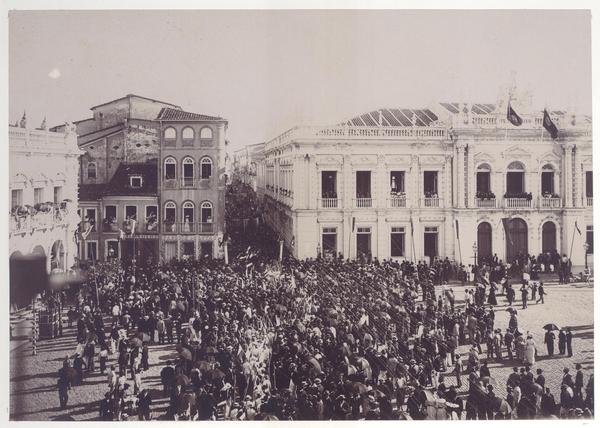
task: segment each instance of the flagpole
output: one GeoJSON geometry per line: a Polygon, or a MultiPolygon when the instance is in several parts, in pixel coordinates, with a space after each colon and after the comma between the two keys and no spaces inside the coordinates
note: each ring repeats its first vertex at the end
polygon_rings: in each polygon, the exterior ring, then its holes
{"type": "Polygon", "coordinates": [[[459,220],[455,219],[455,223],[456,233],[458,244],[459,254],[460,262],[462,265],[463,261],[462,258],[462,254],[460,242],[458,227],[458,221],[459,220]]]}
{"type": "Polygon", "coordinates": [[[575,225],[573,231],[572,239],[571,244],[569,255],[569,260],[571,259],[573,247],[575,235],[575,232],[577,228],[577,225],[575,225]]]}

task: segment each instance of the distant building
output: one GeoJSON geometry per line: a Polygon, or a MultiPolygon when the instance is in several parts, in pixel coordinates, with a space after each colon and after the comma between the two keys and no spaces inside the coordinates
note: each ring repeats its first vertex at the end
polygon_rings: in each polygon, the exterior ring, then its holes
{"type": "MultiPolygon", "coordinates": [[[[186,112],[176,105],[132,94],[91,108],[94,117],[75,122],[79,133],[79,147],[86,152],[81,158],[79,207],[82,219],[80,255],[84,259],[103,259],[113,257],[141,260],[167,260],[185,255],[190,246],[181,242],[191,238],[196,244],[202,239],[211,242],[213,251],[209,253],[205,243],[205,254],[219,256],[218,239],[223,230],[221,205],[225,189],[216,184],[223,174],[219,168],[222,163],[219,157],[224,151],[224,133],[227,122],[223,119],[186,112]],[[197,208],[189,222],[195,225],[188,231],[178,224],[173,227],[169,225],[172,204],[176,204],[176,210],[182,210],[185,201],[197,208]],[[210,234],[207,226],[195,226],[201,223],[201,206],[209,201],[214,204],[210,234]],[[162,179],[167,170],[181,180],[181,185],[165,187],[162,179]],[[212,162],[210,168],[211,178],[202,182],[201,189],[196,186],[202,176],[202,165],[207,163],[206,158],[212,162]],[[184,155],[183,148],[186,152],[185,166],[178,159],[184,155]],[[189,173],[196,181],[184,182],[189,173]],[[187,124],[180,131],[184,134],[176,134],[181,124],[187,124]],[[171,238],[174,238],[176,248],[172,250],[171,238]],[[169,157],[166,167],[163,159],[169,157]]],[[[185,223],[185,218],[178,215],[172,221],[185,223]]],[[[199,251],[194,250],[193,255],[199,256],[199,251]]]]}
{"type": "Polygon", "coordinates": [[[258,143],[260,144],[249,145],[234,152],[233,159],[233,174],[235,178],[252,187],[255,191],[260,187],[257,181],[258,179],[257,170],[263,158],[264,143],[258,143]]]}
{"type": "Polygon", "coordinates": [[[319,253],[354,258],[358,256],[416,260],[448,257],[469,264],[477,257],[496,255],[503,260],[512,260],[520,253],[538,254],[555,250],[562,254],[571,254],[575,265],[584,265],[584,242],[589,246],[588,252],[593,254],[592,187],[592,139],[590,118],[571,115],[562,110],[549,113],[560,132],[554,141],[542,126],[542,113],[521,110],[522,126],[514,126],[506,120],[506,105],[441,103],[426,109],[383,109],[366,113],[332,127],[296,127],[264,145],[264,160],[257,168],[259,181],[263,180],[266,220],[284,240],[289,250],[298,258],[316,257],[319,253]]]}
{"type": "Polygon", "coordinates": [[[75,241],[75,234],[79,221],[77,214],[77,191],[78,159],[82,152],[77,148],[77,137],[73,129],[67,127],[64,132],[51,132],[44,129],[28,129],[24,118],[19,126],[9,127],[9,190],[10,198],[9,253],[11,257],[21,255],[38,254],[46,257],[48,271],[65,271],[73,267],[77,253],[77,247],[75,241]]]}

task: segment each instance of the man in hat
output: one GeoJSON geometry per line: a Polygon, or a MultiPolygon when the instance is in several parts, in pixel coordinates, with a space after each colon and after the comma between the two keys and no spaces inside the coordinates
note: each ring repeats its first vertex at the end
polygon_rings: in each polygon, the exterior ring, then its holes
{"type": "Polygon", "coordinates": [[[544,387],[545,389],[545,378],[543,375],[543,370],[539,368],[536,371],[537,376],[535,380],[535,384],[536,383],[542,387],[542,391],[544,387]]]}
{"type": "Polygon", "coordinates": [[[565,367],[563,371],[563,376],[561,384],[569,386],[572,389],[574,387],[574,383],[572,377],[569,373],[569,369],[565,367]]]}
{"type": "Polygon", "coordinates": [[[583,395],[584,377],[582,370],[582,367],[580,363],[576,363],[576,370],[577,370],[575,378],[574,393],[575,398],[580,399],[582,399],[583,395]]]}
{"type": "Polygon", "coordinates": [[[547,348],[548,356],[553,357],[554,353],[554,346],[555,336],[551,329],[548,329],[545,334],[544,337],[544,343],[546,344],[547,348]]]}

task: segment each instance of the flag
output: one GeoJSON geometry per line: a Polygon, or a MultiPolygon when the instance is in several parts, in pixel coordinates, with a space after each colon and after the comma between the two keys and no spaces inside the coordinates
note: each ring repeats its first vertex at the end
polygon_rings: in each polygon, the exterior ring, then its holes
{"type": "Polygon", "coordinates": [[[556,126],[553,122],[551,118],[546,109],[544,109],[543,123],[543,127],[550,133],[552,139],[556,139],[558,135],[558,130],[556,126]]]}
{"type": "Polygon", "coordinates": [[[509,100],[507,111],[507,120],[513,124],[515,126],[521,126],[522,124],[522,119],[514,110],[511,105],[509,100]]]}
{"type": "Polygon", "coordinates": [[[459,239],[459,226],[458,219],[455,219],[456,229],[456,233],[458,241],[459,239]]]}
{"type": "Polygon", "coordinates": [[[502,222],[505,232],[506,235],[512,247],[512,245],[514,245],[513,243],[511,234],[508,231],[508,223],[510,219],[508,218],[502,218],[502,222]]]}
{"type": "Polygon", "coordinates": [[[577,221],[575,221],[575,228],[579,235],[583,234],[581,232],[581,231],[578,226],[577,221]]]}
{"type": "Polygon", "coordinates": [[[135,232],[136,222],[137,224],[136,220],[132,219],[131,219],[129,224],[131,229],[130,230],[130,235],[134,235],[135,232]]]}

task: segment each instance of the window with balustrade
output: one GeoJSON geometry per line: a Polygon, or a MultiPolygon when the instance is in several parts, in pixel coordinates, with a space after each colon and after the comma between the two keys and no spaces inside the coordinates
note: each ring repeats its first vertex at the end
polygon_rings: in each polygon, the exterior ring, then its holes
{"type": "Polygon", "coordinates": [[[206,201],[201,204],[201,222],[204,223],[212,223],[213,219],[213,206],[211,202],[206,201]]]}
{"type": "Polygon", "coordinates": [[[586,193],[586,197],[591,198],[593,197],[593,172],[591,171],[586,171],[585,176],[586,193]]]}
{"type": "Polygon", "coordinates": [[[167,180],[172,180],[176,179],[176,161],[173,157],[169,157],[164,160],[164,179],[167,180]]]}
{"type": "Polygon", "coordinates": [[[356,171],[356,199],[371,199],[371,171],[356,171]]]}
{"type": "Polygon", "coordinates": [[[424,196],[427,198],[438,198],[438,171],[423,171],[423,184],[424,196]]]}
{"type": "Polygon", "coordinates": [[[44,188],[34,188],[34,204],[40,204],[44,202],[44,188]]]}
{"type": "Polygon", "coordinates": [[[53,202],[56,204],[60,203],[62,200],[62,186],[54,186],[53,193],[54,193],[53,198],[53,202]]]}
{"type": "Polygon", "coordinates": [[[506,198],[525,198],[525,167],[521,162],[515,161],[508,165],[507,169],[506,178],[506,198]]]}
{"type": "Polygon", "coordinates": [[[21,189],[13,189],[11,192],[11,206],[13,209],[15,208],[23,205],[23,190],[21,189]]]}
{"type": "Polygon", "coordinates": [[[492,194],[491,187],[491,169],[490,164],[485,163],[478,165],[476,176],[476,197],[480,199],[492,199],[496,196],[492,194]]]}
{"type": "Polygon", "coordinates": [[[194,203],[190,201],[185,201],[182,206],[182,216],[183,220],[182,231],[185,232],[193,232],[193,226],[195,218],[195,208],[194,203]]]}
{"type": "Polygon", "coordinates": [[[321,171],[321,197],[324,199],[337,199],[337,171],[321,171]]]}
{"type": "Polygon", "coordinates": [[[185,157],[182,162],[182,177],[183,181],[182,185],[185,187],[189,187],[193,186],[194,178],[194,172],[195,164],[194,160],[190,157],[185,157]]]}
{"type": "Polygon", "coordinates": [[[405,191],[405,171],[390,171],[390,192],[392,196],[403,196],[405,191]]]}
{"type": "Polygon", "coordinates": [[[203,157],[200,162],[201,166],[201,179],[210,179],[212,175],[212,170],[213,164],[212,160],[208,157],[203,157]]]}
{"type": "Polygon", "coordinates": [[[547,197],[552,197],[555,195],[554,182],[554,169],[552,165],[548,164],[543,166],[541,174],[541,190],[542,196],[547,197]]]}
{"type": "Polygon", "coordinates": [[[167,201],[164,206],[164,214],[165,232],[175,232],[176,212],[176,204],[172,201],[167,201]]]}

